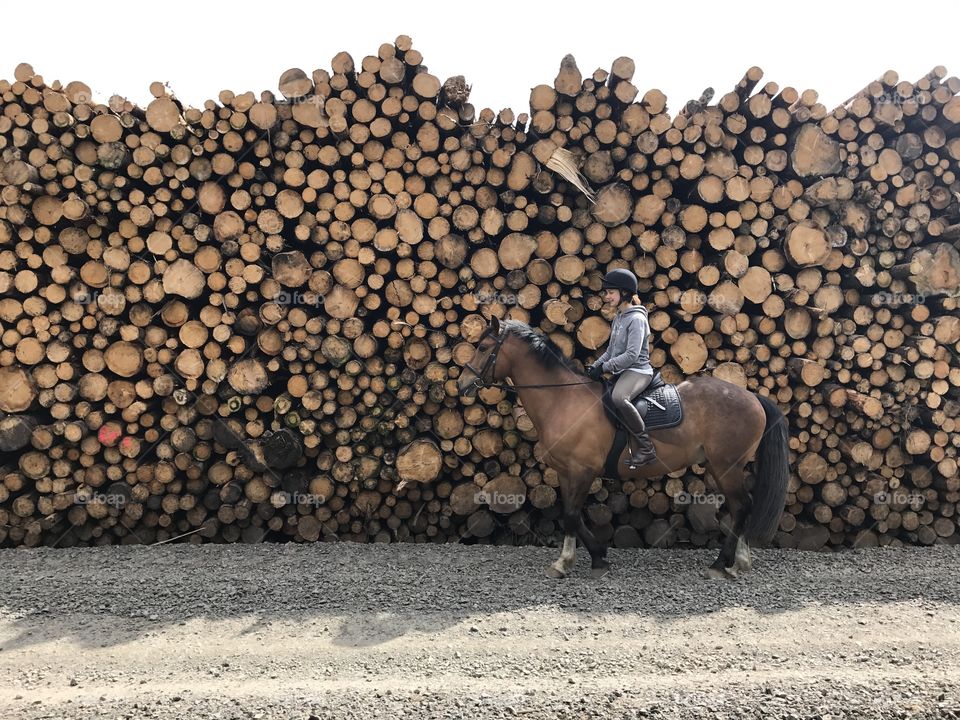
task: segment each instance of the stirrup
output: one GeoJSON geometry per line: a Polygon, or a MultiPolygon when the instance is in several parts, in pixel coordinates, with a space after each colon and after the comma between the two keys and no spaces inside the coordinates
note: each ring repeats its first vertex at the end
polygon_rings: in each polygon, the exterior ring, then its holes
{"type": "Polygon", "coordinates": [[[640,442],[641,446],[636,451],[631,447],[628,441],[628,448],[630,454],[626,461],[626,463],[630,469],[634,469],[638,467],[652,463],[657,458],[656,449],[652,442],[647,435],[643,442],[637,436],[633,436],[634,442],[640,442]]]}
{"type": "Polygon", "coordinates": [[[638,459],[632,456],[625,461],[629,469],[635,469],[650,464],[656,460],[657,456],[655,452],[647,454],[641,454],[638,459]]]}

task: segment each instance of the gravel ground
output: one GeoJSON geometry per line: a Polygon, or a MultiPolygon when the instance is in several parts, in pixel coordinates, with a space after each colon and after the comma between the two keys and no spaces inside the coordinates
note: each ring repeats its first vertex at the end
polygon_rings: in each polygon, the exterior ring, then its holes
{"type": "Polygon", "coordinates": [[[0,718],[134,718],[206,720],[216,718],[743,718],[960,718],[960,547],[874,549],[836,554],[770,550],[755,552],[753,573],[734,582],[705,580],[700,573],[715,555],[704,551],[611,551],[612,573],[600,580],[589,579],[587,555],[581,549],[575,576],[558,582],[542,576],[556,549],[475,547],[345,544],[121,547],[0,551],[0,718]]]}

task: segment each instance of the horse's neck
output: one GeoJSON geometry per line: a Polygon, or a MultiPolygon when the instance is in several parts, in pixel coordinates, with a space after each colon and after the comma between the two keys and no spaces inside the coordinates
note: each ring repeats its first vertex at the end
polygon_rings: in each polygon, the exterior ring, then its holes
{"type": "Polygon", "coordinates": [[[524,363],[513,363],[517,366],[512,368],[509,376],[518,387],[517,394],[525,411],[540,433],[547,424],[551,409],[556,407],[556,403],[563,402],[564,396],[570,393],[582,393],[588,388],[581,385],[562,385],[562,383],[589,383],[589,379],[580,376],[565,368],[544,369],[536,360],[524,363]],[[536,388],[522,386],[541,385],[559,385],[554,387],[536,388]]]}

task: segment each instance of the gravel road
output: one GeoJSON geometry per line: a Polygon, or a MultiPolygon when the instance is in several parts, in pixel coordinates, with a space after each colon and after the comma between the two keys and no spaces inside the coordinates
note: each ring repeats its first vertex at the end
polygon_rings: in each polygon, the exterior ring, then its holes
{"type": "Polygon", "coordinates": [[[344,545],[181,545],[0,551],[0,718],[135,718],[208,720],[214,718],[718,718],[960,718],[960,547],[873,549],[836,554],[770,550],[755,552],[753,574],[734,582],[703,580],[701,571],[714,557],[713,551],[611,551],[612,573],[600,580],[589,579],[587,555],[581,549],[575,576],[558,582],[542,576],[557,550],[472,546],[344,545]]]}

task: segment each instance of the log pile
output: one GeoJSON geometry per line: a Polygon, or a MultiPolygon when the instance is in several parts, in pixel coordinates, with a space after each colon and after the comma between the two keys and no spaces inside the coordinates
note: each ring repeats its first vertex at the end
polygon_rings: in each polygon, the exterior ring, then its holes
{"type": "MultiPolygon", "coordinates": [[[[957,316],[960,224],[960,81],[939,67],[912,83],[889,71],[831,111],[811,91],[777,86],[752,67],[728,93],[709,89],[671,116],[659,90],[639,91],[629,57],[585,77],[569,55],[553,81],[531,89],[529,112],[475,110],[462,75],[440,82],[405,35],[358,61],[341,51],[326,70],[289,69],[279,79],[279,94],[224,91],[200,108],[187,107],[158,82],[145,109],[116,96],[101,105],[82,82],[47,82],[24,63],[0,89],[0,546],[279,540],[553,542],[560,532],[556,474],[540,462],[535,430],[511,395],[488,389],[469,405],[457,397],[456,379],[490,315],[520,319],[544,331],[568,354],[589,363],[607,339],[611,314],[596,295],[604,271],[627,266],[638,274],[654,332],[651,360],[670,381],[705,372],[775,398],[790,417],[793,478],[776,543],[793,547],[956,542],[960,491],[960,320],[957,316]]],[[[587,515],[597,534],[622,546],[716,543],[716,519],[700,467],[645,483],[597,480],[587,515]]]]}

